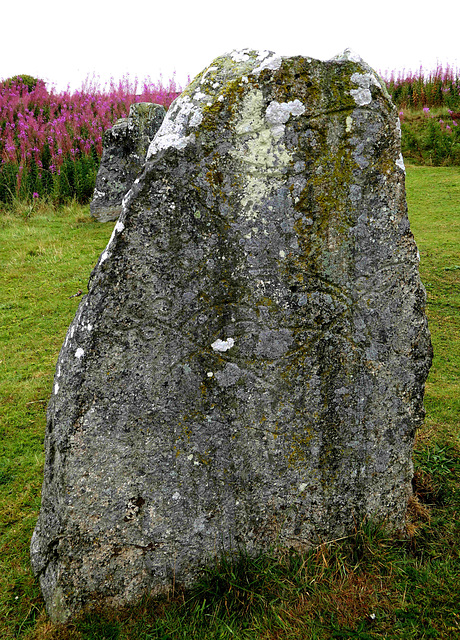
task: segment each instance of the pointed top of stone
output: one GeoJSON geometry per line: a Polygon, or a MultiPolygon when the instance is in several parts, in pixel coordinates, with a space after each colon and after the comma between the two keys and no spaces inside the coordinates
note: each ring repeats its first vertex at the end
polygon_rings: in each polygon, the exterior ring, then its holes
{"type": "Polygon", "coordinates": [[[165,108],[161,105],[145,102],[140,102],[130,105],[129,114],[127,118],[118,119],[112,127],[104,132],[103,139],[103,152],[97,176],[92,200],[90,204],[91,215],[100,222],[105,222],[117,219],[122,211],[122,199],[130,189],[144,165],[148,148],[166,114],[165,108]]]}
{"type": "Polygon", "coordinates": [[[350,48],[346,48],[340,53],[333,57],[332,60],[337,61],[349,61],[366,64],[360,55],[356,52],[350,48]]]}
{"type": "MultiPolygon", "coordinates": [[[[314,59],[298,57],[291,58],[266,50],[259,51],[246,48],[233,51],[217,58],[194,79],[171,106],[157,134],[150,144],[147,155],[147,161],[157,152],[169,148],[183,149],[196,141],[196,132],[201,125],[204,117],[208,120],[213,111],[218,111],[218,107],[228,102],[231,93],[237,90],[241,97],[249,89],[249,85],[254,86],[260,79],[262,72],[283,75],[282,69],[289,69],[298,64],[300,73],[309,70],[315,76],[315,69],[326,63],[314,59]]],[[[370,82],[382,90],[377,74],[364,62],[360,56],[348,49],[332,60],[336,62],[350,61],[357,63],[354,83],[360,85],[363,81],[359,75],[365,74],[365,84],[370,82]]],[[[290,100],[274,102],[288,104],[290,100]]]]}

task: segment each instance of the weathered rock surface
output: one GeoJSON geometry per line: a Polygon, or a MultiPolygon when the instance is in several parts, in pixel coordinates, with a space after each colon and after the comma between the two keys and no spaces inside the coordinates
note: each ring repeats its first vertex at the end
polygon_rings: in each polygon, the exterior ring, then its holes
{"type": "Polygon", "coordinates": [[[30,550],[50,616],[63,621],[93,602],[120,605],[179,583],[190,584],[210,557],[243,545],[251,554],[276,544],[299,549],[352,532],[356,522],[367,517],[385,519],[390,527],[403,529],[413,470],[411,459],[414,433],[423,418],[423,390],[431,360],[431,345],[424,309],[426,296],[418,275],[418,253],[408,223],[397,113],[375,72],[349,53],[328,62],[245,50],[216,59],[173,104],[149,148],[147,165],[127,197],[107,248],[100,257],[59,356],[48,414],[45,475],[40,514],[30,550]]]}
{"type": "Polygon", "coordinates": [[[165,108],[161,105],[145,102],[131,104],[128,118],[120,118],[112,128],[106,131],[103,136],[103,152],[99,169],[96,179],[95,189],[90,207],[91,215],[99,221],[104,222],[117,219],[121,212],[123,198],[129,190],[143,167],[147,151],[166,114],[165,108]]]}

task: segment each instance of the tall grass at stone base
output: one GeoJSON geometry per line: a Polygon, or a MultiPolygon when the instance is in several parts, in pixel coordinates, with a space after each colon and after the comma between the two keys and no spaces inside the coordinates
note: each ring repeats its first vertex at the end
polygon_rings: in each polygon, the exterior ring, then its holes
{"type": "Polygon", "coordinates": [[[141,82],[126,76],[117,83],[113,81],[101,88],[96,78],[87,78],[80,90],[59,92],[52,89],[48,90],[44,82],[26,76],[0,81],[0,203],[11,204],[16,200],[28,200],[45,199],[55,204],[63,204],[74,199],[83,205],[91,200],[102,153],[102,139],[104,131],[110,128],[118,118],[128,116],[130,104],[143,101],[161,104],[167,108],[181,91],[174,78],[164,83],[162,78],[154,83],[149,77],[141,82]]]}

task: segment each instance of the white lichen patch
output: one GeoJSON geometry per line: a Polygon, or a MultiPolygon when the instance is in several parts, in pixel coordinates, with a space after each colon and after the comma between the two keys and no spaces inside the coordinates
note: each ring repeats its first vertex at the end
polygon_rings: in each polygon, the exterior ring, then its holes
{"type": "Polygon", "coordinates": [[[338,61],[349,61],[358,63],[362,63],[363,61],[360,55],[351,49],[347,48],[342,52],[333,57],[333,60],[338,61]]]}
{"type": "Polygon", "coordinates": [[[292,160],[282,139],[286,122],[291,115],[298,115],[306,110],[298,99],[289,103],[279,103],[274,101],[266,108],[263,95],[261,90],[253,90],[244,97],[238,113],[238,120],[235,125],[235,131],[237,136],[234,146],[230,152],[236,163],[244,168],[242,172],[243,180],[240,203],[243,215],[249,220],[254,220],[257,216],[258,204],[264,202],[277,187],[278,183],[282,178],[282,168],[288,165],[292,160]]]}
{"type": "Polygon", "coordinates": [[[84,350],[80,347],[76,349],[75,356],[77,359],[81,359],[84,355],[84,350]]]}
{"type": "Polygon", "coordinates": [[[246,62],[249,60],[250,56],[249,57],[250,50],[248,49],[244,49],[242,50],[236,50],[232,51],[229,55],[233,61],[237,63],[240,62],[246,62]]]}
{"type": "Polygon", "coordinates": [[[404,171],[405,174],[405,166],[402,154],[400,153],[399,157],[396,161],[396,165],[404,171]]]}
{"type": "Polygon", "coordinates": [[[120,216],[125,213],[128,207],[128,205],[133,194],[132,193],[132,187],[134,186],[133,184],[130,190],[123,196],[121,204],[121,209],[120,216]]]}
{"type": "Polygon", "coordinates": [[[59,388],[59,384],[56,382],[54,386],[54,394],[57,395],[60,387],[59,388]]]}
{"type": "Polygon", "coordinates": [[[351,132],[352,128],[353,120],[351,116],[350,115],[346,117],[346,132],[349,133],[351,132]]]}
{"type": "Polygon", "coordinates": [[[284,133],[285,128],[284,124],[288,121],[291,115],[296,116],[302,115],[305,111],[305,107],[301,101],[297,99],[293,101],[280,103],[276,101],[272,101],[267,107],[265,116],[267,121],[271,126],[273,135],[277,138],[281,137],[284,133]]]}
{"type": "Polygon", "coordinates": [[[261,61],[265,60],[265,59],[273,53],[268,50],[264,50],[262,51],[258,51],[257,57],[256,60],[261,61]]]}
{"type": "Polygon", "coordinates": [[[114,239],[117,233],[121,233],[125,228],[125,227],[124,223],[118,220],[112,232],[111,236],[107,245],[106,250],[108,250],[114,239]]]}
{"type": "Polygon", "coordinates": [[[109,256],[109,250],[112,243],[117,233],[121,233],[125,228],[125,227],[124,223],[119,220],[118,220],[112,232],[111,236],[107,245],[105,249],[100,258],[100,260],[99,264],[102,264],[109,256]]]}
{"type": "Polygon", "coordinates": [[[358,89],[352,89],[350,93],[358,106],[364,106],[372,102],[372,95],[370,89],[372,85],[379,87],[381,90],[381,85],[372,73],[355,73],[350,77],[353,83],[358,85],[358,89]]]}
{"type": "Polygon", "coordinates": [[[235,342],[233,338],[228,338],[227,340],[223,341],[220,339],[216,340],[215,342],[211,344],[212,349],[215,351],[221,352],[225,352],[232,348],[234,346],[235,342]]]}
{"type": "Polygon", "coordinates": [[[252,72],[253,75],[259,75],[262,70],[266,69],[275,70],[279,69],[282,63],[282,57],[277,54],[273,53],[263,61],[259,67],[255,68],[252,72]]]}
{"type": "MultiPolygon", "coordinates": [[[[154,138],[150,144],[146,157],[147,160],[160,150],[172,147],[178,149],[182,149],[195,141],[195,133],[185,135],[188,127],[196,128],[202,121],[203,117],[201,107],[194,102],[188,95],[183,95],[175,101],[173,105],[169,110],[154,138]]],[[[199,91],[201,101],[201,95],[207,97],[199,91]]]]}
{"type": "Polygon", "coordinates": [[[199,101],[203,100],[203,99],[207,98],[207,95],[198,90],[193,95],[193,99],[199,101]]]}
{"type": "Polygon", "coordinates": [[[202,79],[201,77],[200,83],[201,85],[205,83],[207,75],[213,71],[219,70],[217,69],[219,68],[215,66],[211,66],[207,68],[203,74],[202,79]]]}
{"type": "Polygon", "coordinates": [[[291,114],[295,116],[302,115],[305,111],[305,107],[301,101],[297,99],[293,101],[280,103],[276,101],[272,101],[267,108],[266,113],[266,117],[270,124],[276,125],[287,122],[291,114]]]}
{"type": "Polygon", "coordinates": [[[113,237],[114,233],[114,232],[121,233],[125,228],[125,227],[124,223],[119,220],[118,220],[115,226],[114,231],[112,234],[113,237]]]}

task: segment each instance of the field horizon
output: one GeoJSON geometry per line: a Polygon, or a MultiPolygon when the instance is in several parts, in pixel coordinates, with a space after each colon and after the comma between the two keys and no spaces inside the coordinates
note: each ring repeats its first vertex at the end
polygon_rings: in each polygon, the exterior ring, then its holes
{"type": "MultiPolygon", "coordinates": [[[[69,203],[74,199],[86,205],[91,199],[102,153],[103,135],[120,117],[127,117],[131,103],[143,101],[155,102],[167,108],[183,89],[176,82],[174,76],[168,80],[146,78],[142,80],[128,75],[117,81],[113,80],[101,86],[97,78],[88,76],[79,90],[71,92],[56,92],[39,79],[26,75],[0,80],[0,206],[11,206],[15,200],[45,200],[53,204],[69,203]]],[[[412,163],[433,166],[460,165],[460,128],[457,121],[460,117],[460,71],[448,64],[428,72],[420,69],[416,72],[392,71],[383,79],[395,105],[398,109],[401,122],[403,156],[412,163]]]]}

